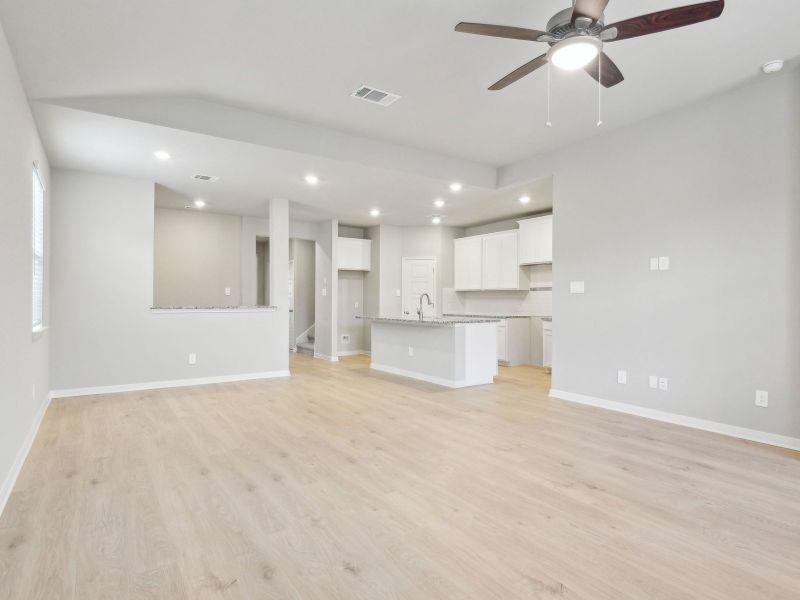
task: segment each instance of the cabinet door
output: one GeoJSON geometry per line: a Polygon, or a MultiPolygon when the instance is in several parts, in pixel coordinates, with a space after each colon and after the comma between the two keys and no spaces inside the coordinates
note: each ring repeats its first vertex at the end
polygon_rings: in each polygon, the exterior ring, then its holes
{"type": "Polygon", "coordinates": [[[497,328],[497,357],[498,361],[506,362],[508,359],[508,345],[507,326],[498,324],[497,328]]]}
{"type": "Polygon", "coordinates": [[[483,260],[482,251],[482,239],[479,237],[471,237],[454,240],[454,286],[456,290],[477,290],[481,289],[481,277],[483,260]]]}
{"type": "Polygon", "coordinates": [[[347,238],[339,237],[337,251],[338,255],[338,268],[344,270],[354,270],[369,271],[371,266],[371,240],[365,239],[347,238]]]}
{"type": "Polygon", "coordinates": [[[545,215],[545,216],[519,221],[519,264],[531,264],[552,263],[553,215],[545,215]]]}
{"type": "Polygon", "coordinates": [[[517,231],[511,231],[483,236],[483,252],[484,264],[482,282],[483,280],[483,289],[490,290],[515,289],[519,288],[519,265],[517,255],[517,231]]]}

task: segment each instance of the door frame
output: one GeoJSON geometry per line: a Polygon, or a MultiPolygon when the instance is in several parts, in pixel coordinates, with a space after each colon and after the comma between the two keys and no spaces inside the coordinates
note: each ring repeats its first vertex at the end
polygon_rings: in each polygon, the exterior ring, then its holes
{"type": "MultiPolygon", "coordinates": [[[[438,306],[436,278],[437,266],[437,261],[436,256],[411,256],[407,257],[403,256],[401,260],[401,318],[405,319],[406,317],[405,313],[406,309],[405,304],[405,280],[407,269],[407,261],[412,260],[433,260],[433,267],[434,285],[431,297],[434,307],[434,311],[436,311],[438,306]]],[[[414,307],[414,314],[416,314],[416,307],[414,307]]]]}

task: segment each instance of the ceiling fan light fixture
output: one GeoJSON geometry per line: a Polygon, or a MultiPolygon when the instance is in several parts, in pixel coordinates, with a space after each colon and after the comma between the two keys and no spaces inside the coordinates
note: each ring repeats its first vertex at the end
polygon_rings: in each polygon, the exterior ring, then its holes
{"type": "Polygon", "coordinates": [[[584,67],[597,57],[602,48],[602,43],[598,38],[584,35],[567,38],[558,42],[548,51],[547,56],[548,60],[555,66],[563,70],[576,70],[584,67]]]}

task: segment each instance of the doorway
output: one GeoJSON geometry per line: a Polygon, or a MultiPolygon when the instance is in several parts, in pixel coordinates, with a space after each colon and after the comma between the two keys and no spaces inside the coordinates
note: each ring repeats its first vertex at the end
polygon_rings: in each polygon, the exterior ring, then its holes
{"type": "Polygon", "coordinates": [[[436,257],[402,257],[402,319],[419,319],[417,311],[420,305],[420,299],[423,294],[429,294],[430,304],[423,300],[422,309],[424,317],[433,317],[436,313],[436,282],[435,278],[436,264],[436,257]]]}

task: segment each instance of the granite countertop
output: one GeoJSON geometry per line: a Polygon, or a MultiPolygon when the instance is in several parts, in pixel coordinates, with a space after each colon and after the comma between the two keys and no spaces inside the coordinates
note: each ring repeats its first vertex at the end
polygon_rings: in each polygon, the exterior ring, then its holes
{"type": "Polygon", "coordinates": [[[540,317],[542,321],[548,322],[552,322],[552,317],[540,317]]]}
{"type": "Polygon", "coordinates": [[[455,318],[451,317],[447,318],[426,318],[421,321],[417,319],[407,319],[367,316],[358,316],[355,318],[377,322],[393,323],[405,325],[420,326],[443,327],[452,327],[456,325],[483,323],[497,323],[499,319],[491,318],[455,318]]]}
{"type": "Polygon", "coordinates": [[[444,316],[447,317],[458,317],[481,318],[502,319],[525,318],[530,318],[530,315],[512,315],[490,314],[465,314],[445,313],[444,316]]]}
{"type": "Polygon", "coordinates": [[[268,312],[277,310],[277,306],[255,305],[251,306],[241,305],[235,306],[154,306],[150,308],[151,312],[268,312]]]}

